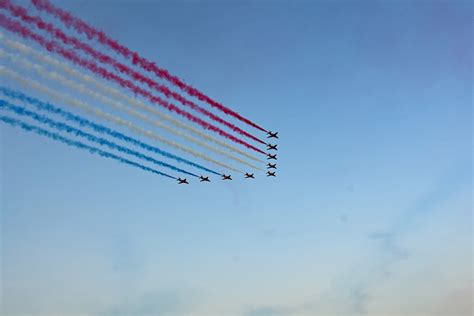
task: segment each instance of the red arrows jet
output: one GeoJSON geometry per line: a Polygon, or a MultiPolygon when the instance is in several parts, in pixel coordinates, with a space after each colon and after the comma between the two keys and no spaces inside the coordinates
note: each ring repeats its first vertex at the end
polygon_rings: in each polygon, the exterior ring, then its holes
{"type": "Polygon", "coordinates": [[[176,180],[180,183],[177,184],[190,184],[186,181],[188,180],[185,178],[183,179],[179,178],[176,180]]]}

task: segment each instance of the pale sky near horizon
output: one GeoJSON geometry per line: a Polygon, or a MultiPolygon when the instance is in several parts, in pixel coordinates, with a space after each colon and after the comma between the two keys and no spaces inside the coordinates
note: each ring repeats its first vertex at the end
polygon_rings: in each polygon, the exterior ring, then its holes
{"type": "MultiPolygon", "coordinates": [[[[7,316],[189,316],[358,316],[467,316],[472,314],[473,284],[472,178],[473,4],[467,1],[86,1],[54,1],[54,3],[80,17],[267,129],[279,131],[278,178],[269,180],[257,171],[255,181],[247,181],[237,174],[228,184],[211,176],[212,183],[179,186],[172,181],[0,124],[1,141],[0,250],[0,314],[7,316]]],[[[1,77],[0,84],[48,100],[1,77]]],[[[1,29],[8,38],[36,46],[1,29]]],[[[25,0],[12,2],[23,4],[36,14],[34,7],[25,0]]],[[[164,150],[192,158],[163,145],[164,150]]]]}

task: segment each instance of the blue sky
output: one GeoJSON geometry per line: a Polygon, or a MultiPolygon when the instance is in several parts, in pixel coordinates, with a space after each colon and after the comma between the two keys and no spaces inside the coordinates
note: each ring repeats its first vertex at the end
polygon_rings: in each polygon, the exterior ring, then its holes
{"type": "MultiPolygon", "coordinates": [[[[303,315],[445,315],[462,316],[472,314],[472,261],[472,3],[468,1],[313,1],[309,2],[121,1],[57,1],[58,5],[81,17],[223,103],[269,129],[280,131],[278,177],[270,180],[258,172],[256,181],[246,181],[235,174],[233,182],[214,181],[206,185],[194,182],[184,187],[173,182],[7,126],[1,125],[1,265],[2,313],[8,316],[31,315],[111,316],[120,315],[272,316],[303,315]]],[[[3,78],[2,85],[17,87],[3,78]]]]}

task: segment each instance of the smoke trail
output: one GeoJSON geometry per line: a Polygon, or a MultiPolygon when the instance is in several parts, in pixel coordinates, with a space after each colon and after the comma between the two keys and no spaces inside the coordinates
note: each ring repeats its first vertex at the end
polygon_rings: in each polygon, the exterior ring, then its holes
{"type": "Polygon", "coordinates": [[[0,86],[0,91],[7,97],[25,102],[36,106],[38,110],[41,110],[60,115],[67,120],[77,123],[81,126],[86,126],[91,128],[97,132],[108,135],[135,145],[147,150],[175,160],[217,175],[221,175],[217,172],[175,155],[162,150],[158,148],[145,143],[104,126],[95,123],[54,106],[48,103],[42,102],[39,100],[25,95],[18,91],[14,91],[4,87],[0,86]]]}
{"type": "Polygon", "coordinates": [[[99,66],[93,62],[82,59],[72,50],[67,50],[61,47],[57,42],[48,40],[24,27],[19,23],[1,14],[0,15],[0,25],[11,32],[18,34],[24,38],[31,39],[35,41],[48,50],[48,51],[57,53],[76,64],[86,68],[106,79],[115,81],[116,82],[123,87],[132,90],[134,93],[139,94],[147,98],[152,102],[164,107],[171,111],[173,111],[202,126],[203,128],[211,130],[230,140],[262,154],[266,155],[265,152],[250,144],[197,117],[156,96],[153,95],[149,92],[135,85],[130,81],[122,78],[108,71],[104,68],[99,66]]]}
{"type": "Polygon", "coordinates": [[[73,16],[68,12],[56,7],[46,0],[32,0],[31,2],[35,5],[37,9],[45,11],[58,18],[68,27],[72,27],[80,34],[85,33],[89,39],[95,38],[102,44],[107,46],[126,58],[132,61],[133,64],[139,66],[146,71],[154,73],[155,75],[172,83],[190,95],[199,99],[218,109],[228,115],[230,115],[247,124],[262,131],[266,132],[268,131],[234,111],[215,101],[197,89],[185,83],[179,78],[170,74],[167,70],[159,67],[154,63],[138,55],[138,53],[132,51],[110,38],[103,32],[95,29],[80,19],[73,16]]]}
{"type": "Polygon", "coordinates": [[[133,131],[141,134],[152,139],[156,140],[200,158],[233,171],[243,172],[209,157],[208,156],[195,151],[187,147],[168,140],[150,131],[138,127],[132,123],[110,114],[102,111],[94,107],[76,99],[62,95],[33,80],[27,80],[17,73],[9,69],[7,69],[3,66],[0,66],[0,74],[6,76],[23,84],[24,85],[42,92],[57,100],[61,103],[65,103],[80,108],[85,111],[109,121],[126,127],[133,131]]]}
{"type": "Polygon", "coordinates": [[[93,154],[97,154],[103,157],[114,159],[118,161],[141,169],[155,174],[167,177],[173,179],[177,179],[177,178],[167,174],[126,159],[111,153],[102,150],[95,147],[90,146],[77,141],[71,140],[60,135],[32,125],[27,124],[21,121],[5,116],[0,116],[0,121],[15,127],[19,127],[27,131],[35,133],[41,135],[77,148],[86,150],[93,154]]]}
{"type": "Polygon", "coordinates": [[[0,49],[0,58],[8,57],[12,61],[20,64],[26,68],[35,70],[40,76],[54,80],[63,85],[87,95],[98,100],[103,103],[107,104],[112,107],[118,109],[138,118],[145,122],[166,130],[176,135],[184,138],[203,147],[207,148],[217,153],[228,157],[256,169],[261,169],[235,156],[211,146],[201,141],[178,130],[168,126],[158,121],[154,120],[143,114],[134,110],[131,108],[93,91],[82,84],[78,84],[54,72],[49,72],[40,65],[32,63],[22,58],[5,52],[0,49]]]}
{"type": "Polygon", "coordinates": [[[130,97],[116,89],[106,85],[95,79],[70,67],[66,64],[48,56],[40,53],[25,44],[5,38],[0,31],[0,38],[4,44],[15,50],[27,55],[31,55],[42,62],[42,63],[51,65],[72,77],[74,77],[85,83],[94,85],[96,90],[100,90],[104,94],[111,95],[120,100],[126,100],[126,102],[158,116],[162,119],[168,121],[174,125],[187,130],[206,140],[210,141],[253,160],[263,163],[264,161],[257,158],[233,146],[221,141],[186,124],[174,119],[170,116],[162,112],[155,108],[148,106],[134,98],[130,97]]]}
{"type": "Polygon", "coordinates": [[[138,152],[116,144],[103,138],[98,137],[75,128],[64,123],[58,122],[51,119],[28,110],[22,107],[14,105],[4,100],[0,99],[0,109],[5,109],[21,116],[26,116],[31,118],[36,121],[47,125],[58,130],[84,138],[91,142],[93,142],[103,146],[107,146],[111,149],[119,151],[126,154],[134,156],[138,158],[175,171],[196,177],[199,175],[197,175],[156,159],[138,152]]]}
{"type": "Polygon", "coordinates": [[[261,170],[261,169],[247,162],[224,151],[218,149],[200,141],[180,131],[170,127],[158,121],[150,119],[149,117],[126,106],[119,102],[114,101],[89,89],[81,84],[77,84],[54,72],[48,72],[40,65],[31,63],[25,59],[17,57],[14,55],[6,53],[0,49],[0,58],[7,57],[14,62],[19,64],[28,69],[36,71],[40,76],[54,80],[63,85],[78,91],[82,94],[88,95],[110,106],[125,112],[142,120],[148,123],[164,129],[176,135],[184,138],[199,145],[207,148],[217,153],[224,155],[253,168],[261,170]]]}
{"type": "Polygon", "coordinates": [[[211,119],[224,125],[236,132],[263,144],[266,144],[262,140],[248,133],[231,123],[226,121],[194,103],[188,100],[179,94],[172,91],[167,87],[158,83],[110,57],[94,49],[87,44],[82,42],[76,38],[67,35],[59,29],[41,19],[40,17],[28,15],[26,9],[20,6],[13,5],[9,0],[2,0],[0,3],[0,8],[8,10],[15,16],[27,23],[34,24],[40,29],[46,31],[56,38],[60,40],[65,44],[74,46],[75,48],[85,52],[101,62],[113,66],[116,70],[129,76],[136,80],[146,84],[151,88],[163,94],[168,98],[172,98],[178,101],[182,104],[211,118],[211,119]]]}

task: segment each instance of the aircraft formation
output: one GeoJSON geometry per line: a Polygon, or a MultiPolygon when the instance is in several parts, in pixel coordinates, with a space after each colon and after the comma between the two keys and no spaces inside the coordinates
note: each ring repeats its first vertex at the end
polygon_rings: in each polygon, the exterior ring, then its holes
{"type": "MultiPolygon", "coordinates": [[[[277,169],[276,163],[272,164],[271,163],[267,163],[267,168],[266,177],[276,177],[276,172],[274,171],[270,171],[270,169],[277,169]]],[[[277,138],[278,140],[278,132],[273,133],[275,132],[268,131],[267,134],[267,138],[277,138]]],[[[246,180],[247,179],[255,179],[255,174],[253,173],[245,172],[244,176],[246,180]]],[[[271,145],[273,144],[267,144],[267,150],[278,150],[277,148],[277,144],[271,145]]],[[[267,159],[272,160],[277,160],[277,158],[276,154],[273,154],[267,153],[267,159]]],[[[209,177],[200,176],[200,182],[210,182],[210,181],[209,177]]],[[[189,184],[186,178],[184,179],[178,178],[178,183],[181,184],[189,184]]],[[[228,175],[222,174],[222,180],[232,180],[231,175],[228,175]]]]}
{"type": "MultiPolygon", "coordinates": [[[[209,96],[172,74],[156,61],[151,61],[112,38],[103,30],[99,30],[84,20],[46,0],[29,0],[30,4],[27,8],[12,0],[1,0],[0,5],[0,78],[0,123],[45,137],[73,148],[85,150],[94,155],[109,159],[164,178],[173,179],[178,184],[191,184],[194,177],[198,183],[217,181],[232,181],[239,178],[251,181],[260,178],[276,177],[278,144],[278,132],[270,131],[209,96]]],[[[159,55],[159,50],[167,47],[157,47],[146,55],[159,55]]]]}

